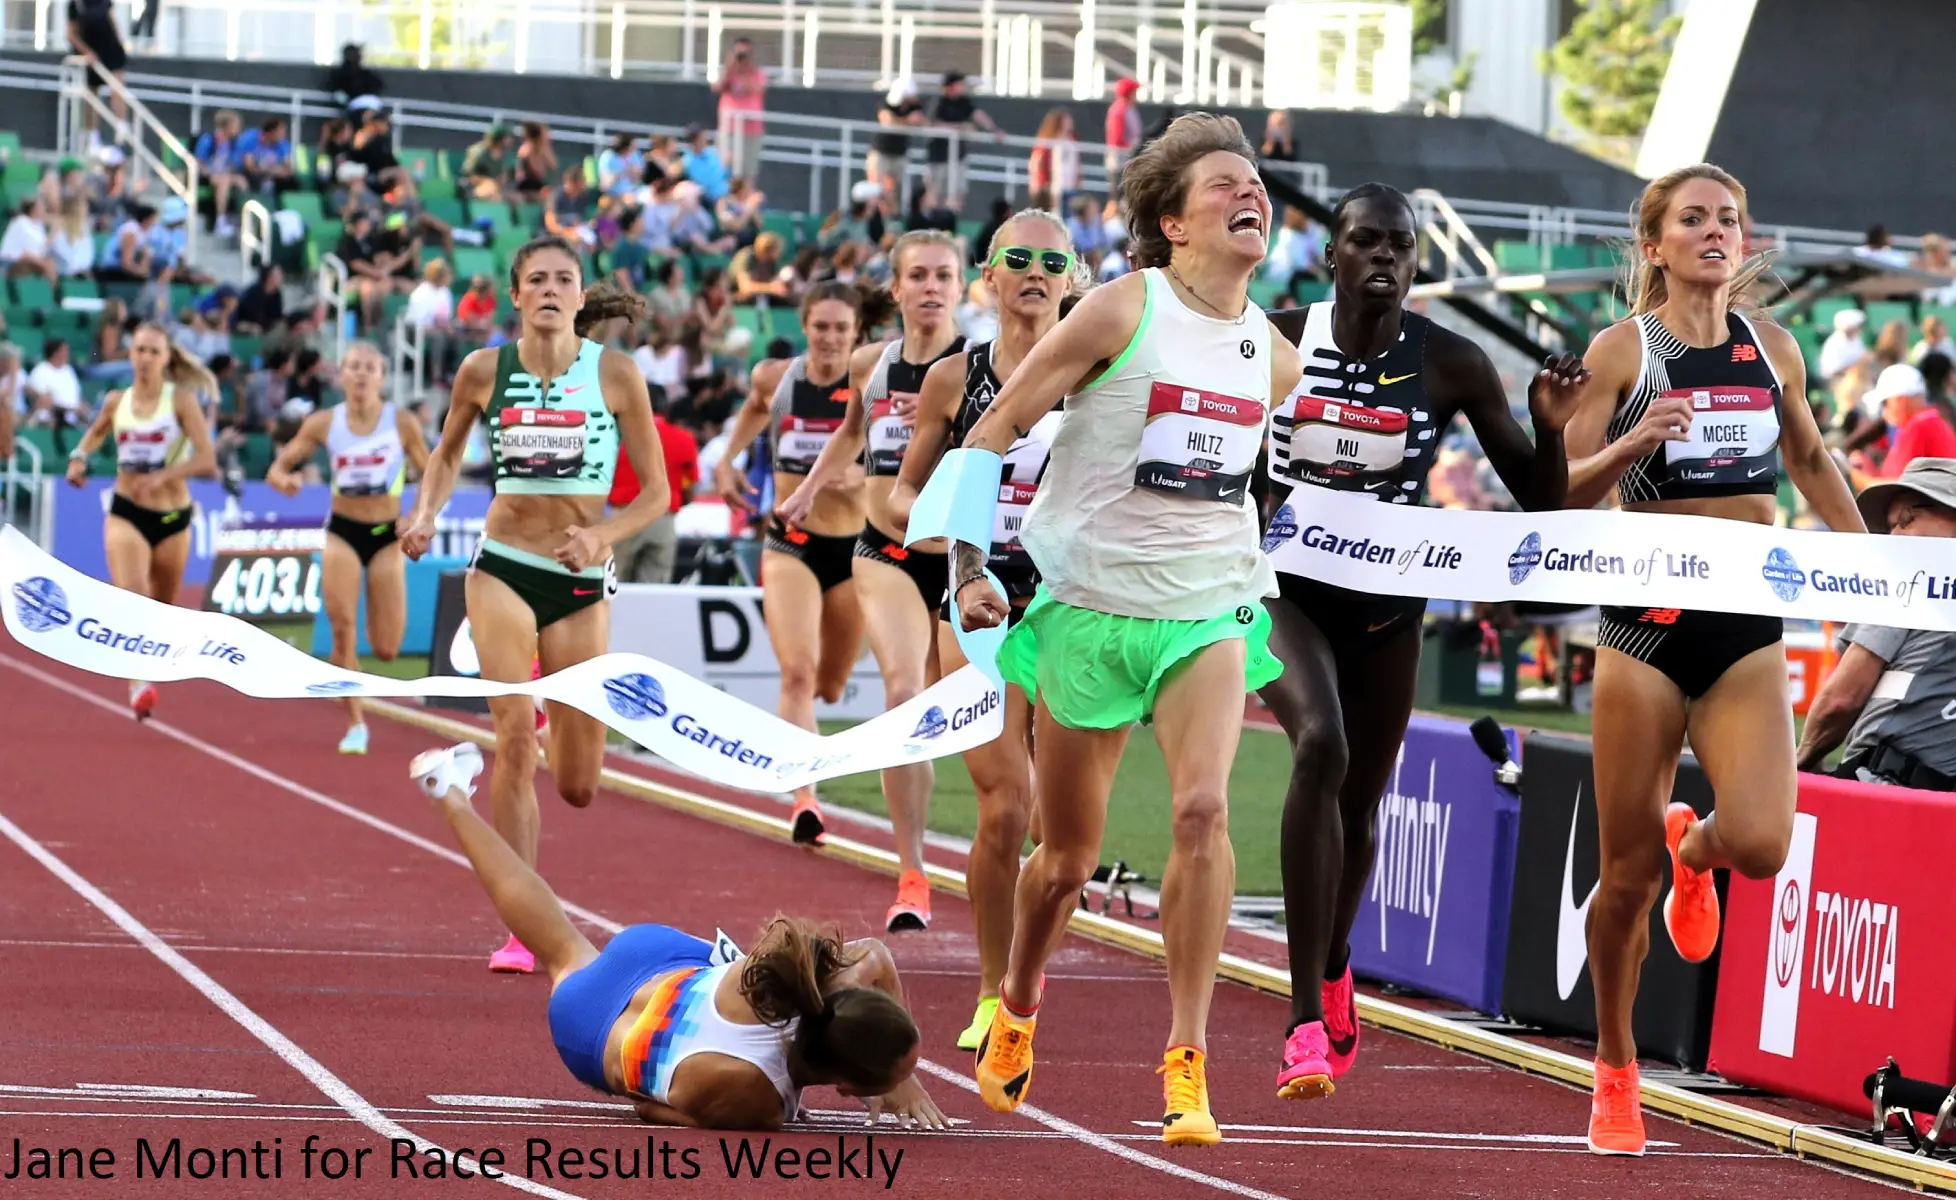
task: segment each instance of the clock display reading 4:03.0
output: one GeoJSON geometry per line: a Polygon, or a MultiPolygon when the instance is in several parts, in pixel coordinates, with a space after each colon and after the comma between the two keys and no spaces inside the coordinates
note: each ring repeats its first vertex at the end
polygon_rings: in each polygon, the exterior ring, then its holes
{"type": "Polygon", "coordinates": [[[248,619],[294,615],[312,616],[320,610],[320,563],[312,554],[261,554],[241,556],[221,555],[213,567],[213,580],[205,608],[248,619]]]}

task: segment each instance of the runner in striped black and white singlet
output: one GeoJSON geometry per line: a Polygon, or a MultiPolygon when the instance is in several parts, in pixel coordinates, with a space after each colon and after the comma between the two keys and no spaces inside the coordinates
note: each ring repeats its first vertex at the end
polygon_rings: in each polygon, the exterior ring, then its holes
{"type": "MultiPolygon", "coordinates": [[[[358,340],[348,346],[338,371],[344,403],[310,414],[268,470],[267,483],[289,496],[296,496],[304,484],[298,472],[323,447],[330,460],[332,500],[322,559],[322,598],[332,636],[332,661],[351,670],[360,670],[358,627],[363,580],[365,585],[367,639],[372,655],[385,662],[396,658],[406,627],[405,559],[399,550],[397,530],[407,467],[423,473],[429,452],[419,423],[408,410],[381,398],[388,366],[377,347],[358,340]]],[[[337,749],[344,754],[365,754],[369,744],[360,699],[347,697],[348,729],[337,749]]]]}
{"type": "MultiPolygon", "coordinates": [[[[902,316],[902,337],[858,350],[851,361],[851,395],[846,418],[798,489],[778,506],[781,517],[792,525],[805,520],[822,490],[853,479],[852,466],[860,459],[867,521],[854,548],[853,575],[869,641],[883,678],[886,708],[903,704],[939,678],[936,651],[937,616],[948,585],[948,562],[942,546],[929,543],[906,547],[889,510],[889,501],[913,431],[918,391],[931,364],[964,348],[952,312],[963,285],[962,255],[955,241],[937,230],[904,233],[891,249],[892,294],[902,316]]],[[[889,932],[927,929],[931,917],[930,888],[923,870],[924,835],[936,770],[930,761],[882,770],[881,782],[900,863],[897,897],[884,918],[889,932]]]]}
{"type": "MultiPolygon", "coordinates": [[[[864,525],[864,489],[860,475],[819,493],[808,514],[793,524],[772,513],[766,518],[761,567],[764,618],[780,673],[779,716],[804,728],[816,730],[816,700],[840,701],[863,647],[863,615],[853,574],[853,552],[864,525]]],[[[827,281],[811,286],[799,306],[808,352],[789,360],[769,360],[752,369],[750,396],[729,427],[728,441],[715,468],[715,487],[728,505],[753,514],[755,487],[735,463],[764,428],[771,432],[774,497],[785,498],[809,475],[823,450],[846,424],[850,397],[849,364],[868,322],[884,314],[865,311],[866,293],[852,284],[827,281]]],[[[824,840],[824,823],[813,784],[796,791],[791,816],[794,841],[809,846],[824,840]]]]}
{"type": "MultiPolygon", "coordinates": [[[[906,529],[911,508],[945,451],[962,444],[1033,347],[1056,326],[1066,306],[1091,286],[1091,277],[1078,258],[1061,217],[1043,210],[1022,210],[997,229],[987,250],[984,278],[998,305],[999,336],[942,359],[927,374],[919,399],[915,433],[891,501],[897,523],[906,529]]],[[[1004,691],[1005,726],[1001,736],[962,755],[977,797],[978,815],[966,871],[980,961],[979,1002],[971,1024],[958,1036],[959,1049],[974,1050],[989,1027],[1010,948],[1013,904],[1023,844],[1034,823],[1032,719],[1030,694],[1020,685],[1008,683],[1004,691]]],[[[988,548],[960,545],[956,578],[979,579],[987,565],[1006,587],[1014,623],[1025,612],[1037,589],[1039,574],[1020,537],[1023,521],[1045,475],[1061,414],[1056,410],[1043,417],[1007,450],[992,543],[988,548]]],[[[947,677],[967,663],[954,634],[941,628],[937,640],[940,670],[947,677]]],[[[947,597],[943,619],[955,620],[954,598],[947,597]]]]}
{"type": "MultiPolygon", "coordinates": [[[[210,372],[156,324],[145,322],[134,333],[129,349],[134,378],[128,388],[111,393],[69,458],[66,480],[78,488],[86,480],[88,460],[112,436],[116,452],[116,481],[104,523],[104,545],[110,579],[115,586],[166,603],[174,604],[191,550],[191,522],[194,510],[188,479],[216,475],[215,450],[200,398],[218,392],[210,372]]],[[[149,718],[158,701],[157,687],[148,681],[131,680],[129,693],[132,712],[140,720],[149,718]]]]}
{"type": "MultiPolygon", "coordinates": [[[[1271,211],[1252,148],[1235,119],[1195,112],[1178,118],[1126,166],[1122,183],[1137,271],[1090,293],[1022,362],[956,454],[973,496],[998,493],[1005,452],[1063,399],[1066,404],[1048,468],[1022,529],[1022,541],[1041,574],[1039,593],[1007,636],[998,666],[1035,699],[1036,775],[1043,839],[1021,873],[1000,1005],[977,1053],[977,1085],[989,1107],[1011,1111],[1027,1097],[1044,969],[1098,860],[1110,789],[1133,724],[1152,721],[1171,782],[1173,844],[1164,875],[1162,920],[1172,1012],[1163,1062],[1163,1141],[1176,1145],[1212,1145],[1223,1136],[1209,1105],[1206,1070],[1208,1012],[1235,882],[1225,794],[1241,732],[1243,699],[1282,671],[1267,647],[1270,619],[1262,601],[1278,591],[1249,492],[1272,403],[1290,392],[1301,374],[1299,355],[1248,297],[1248,283],[1266,254],[1271,211]]],[[[1009,603],[988,584],[959,579],[956,591],[966,629],[1008,621],[1009,603]]]]}
{"type": "MultiPolygon", "coordinates": [[[[1780,617],[1605,606],[1598,634],[1593,739],[1600,850],[1599,880],[1588,914],[1588,954],[1599,1032],[1588,1143],[1599,1154],[1642,1154],[1645,1144],[1631,1015],[1647,941],[1648,914],[1662,887],[1668,857],[1672,883],[1663,905],[1666,928],[1682,959],[1703,962],[1716,948],[1721,918],[1711,871],[1728,867],[1756,880],[1777,874],[1790,845],[1797,787],[1793,729],[1780,617]],[[1715,795],[1716,815],[1698,822],[1689,804],[1668,802],[1686,734],[1715,795]]],[[[1750,285],[1766,269],[1763,259],[1746,260],[1746,193],[1736,179],[1707,163],[1653,179],[1633,214],[1638,261],[1630,293],[1633,315],[1595,337],[1584,360],[1592,374],[1568,431],[1568,507],[1594,507],[1614,490],[1623,509],[1773,524],[1781,465],[1829,529],[1866,531],[1848,483],[1832,461],[1807,403],[1803,352],[1785,329],[1745,313],[1750,285]]]]}
{"type": "MultiPolygon", "coordinates": [[[[615,586],[610,547],[653,523],[671,504],[664,459],[643,375],[629,356],[586,337],[617,318],[639,319],[644,299],[602,283],[584,290],[580,250],[559,237],[544,236],[527,243],[513,255],[509,284],[524,330],[519,339],[469,354],[457,375],[440,442],[430,454],[413,513],[398,531],[403,553],[412,561],[426,553],[436,532],[436,519],[453,491],[472,432],[481,420],[489,425],[495,492],[466,582],[468,616],[483,679],[520,684],[602,655],[609,650],[609,598],[615,586]],[[606,502],[620,452],[627,455],[642,491],[630,504],[606,515],[606,502]]],[[[539,820],[534,778],[539,748],[535,703],[524,694],[489,699],[498,744],[491,777],[491,814],[496,830],[527,864],[536,864],[539,820]]],[[[546,700],[550,770],[559,796],[575,807],[589,806],[597,792],[608,730],[600,721],[574,708],[546,700]]],[[[514,934],[491,956],[490,969],[525,974],[535,970],[534,954],[514,934]]]]}

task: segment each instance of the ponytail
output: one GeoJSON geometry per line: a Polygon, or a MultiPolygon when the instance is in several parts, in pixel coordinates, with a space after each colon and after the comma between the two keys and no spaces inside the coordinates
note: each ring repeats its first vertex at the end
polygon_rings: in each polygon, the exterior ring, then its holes
{"type": "Polygon", "coordinates": [[[897,304],[887,289],[865,282],[844,282],[831,279],[816,283],[806,290],[799,307],[799,316],[804,325],[815,304],[826,301],[838,301],[850,306],[857,318],[857,345],[864,344],[872,340],[873,331],[889,323],[897,315],[897,304]]]}
{"type": "Polygon", "coordinates": [[[574,320],[574,329],[577,337],[585,337],[593,329],[612,319],[627,318],[635,325],[646,318],[649,310],[645,299],[636,293],[626,291],[612,284],[600,283],[584,291],[581,305],[574,320]]]}
{"type": "Polygon", "coordinates": [[[779,915],[769,926],[741,966],[740,991],[765,1024],[781,1026],[795,1023],[790,1055],[812,1082],[846,1083],[867,1091],[883,1091],[902,1081],[897,1072],[921,1040],[912,1016],[893,997],[872,987],[828,989],[837,974],[860,961],[863,955],[850,953],[838,936],[826,933],[801,920],[779,915]]]}
{"type": "Polygon", "coordinates": [[[215,400],[218,396],[218,385],[215,378],[201,360],[187,350],[178,342],[158,322],[146,321],[138,324],[135,334],[148,330],[153,331],[165,339],[168,349],[164,372],[164,380],[178,389],[197,395],[206,395],[215,400]]]}

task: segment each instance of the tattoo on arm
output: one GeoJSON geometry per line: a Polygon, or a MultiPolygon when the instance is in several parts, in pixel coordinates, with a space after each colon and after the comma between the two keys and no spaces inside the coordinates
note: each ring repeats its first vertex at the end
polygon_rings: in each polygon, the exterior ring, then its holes
{"type": "Polygon", "coordinates": [[[983,575],[988,559],[988,550],[963,542],[956,542],[955,546],[954,557],[959,585],[983,575]]]}

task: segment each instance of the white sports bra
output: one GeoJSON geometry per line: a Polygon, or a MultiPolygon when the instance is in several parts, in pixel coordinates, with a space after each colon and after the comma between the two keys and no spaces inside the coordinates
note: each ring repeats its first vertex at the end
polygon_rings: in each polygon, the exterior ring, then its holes
{"type": "Polygon", "coordinates": [[[763,1070],[782,1098],[785,1119],[795,1118],[800,1108],[800,1092],[789,1075],[788,1056],[799,1022],[791,1019],[785,1026],[736,1024],[719,1014],[715,998],[726,973],[742,966],[743,960],[692,971],[675,988],[656,990],[637,1024],[649,1028],[655,1025],[663,1029],[641,1043],[636,1027],[624,1045],[626,1076],[629,1083],[635,1074],[641,1093],[662,1104],[668,1104],[671,1084],[679,1064],[698,1053],[717,1053],[747,1062],[763,1070]],[[634,1072],[634,1050],[643,1055],[634,1072]]]}
{"type": "Polygon", "coordinates": [[[165,382],[154,411],[148,418],[139,418],[133,413],[133,391],[125,391],[116,407],[113,422],[117,467],[120,472],[143,474],[155,472],[181,461],[190,454],[190,444],[174,409],[174,384],[165,382]]]}

